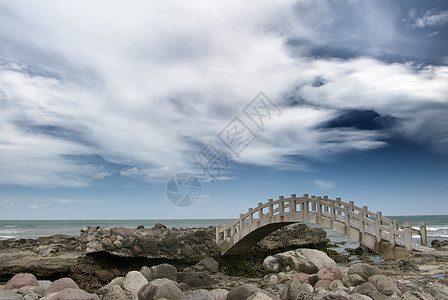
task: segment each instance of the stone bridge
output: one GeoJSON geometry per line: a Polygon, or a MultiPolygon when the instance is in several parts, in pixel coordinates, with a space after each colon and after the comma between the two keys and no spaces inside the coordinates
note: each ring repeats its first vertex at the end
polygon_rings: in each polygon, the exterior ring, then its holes
{"type": "Polygon", "coordinates": [[[216,229],[216,242],[220,248],[223,255],[234,255],[244,253],[272,232],[289,224],[304,222],[317,224],[337,231],[349,237],[379,254],[386,257],[400,257],[405,256],[413,250],[420,251],[430,250],[427,246],[426,224],[422,222],[419,229],[412,228],[409,221],[399,225],[396,220],[385,218],[380,211],[374,213],[368,210],[367,206],[359,207],[355,206],[353,200],[348,203],[342,202],[340,198],[333,200],[326,196],[322,197],[309,196],[305,194],[301,197],[297,197],[294,193],[289,199],[281,195],[278,200],[269,199],[267,203],[259,203],[258,207],[249,209],[247,213],[241,214],[239,219],[232,221],[230,225],[217,224],[216,229]],[[412,234],[420,236],[421,245],[412,241],[412,234]]]}

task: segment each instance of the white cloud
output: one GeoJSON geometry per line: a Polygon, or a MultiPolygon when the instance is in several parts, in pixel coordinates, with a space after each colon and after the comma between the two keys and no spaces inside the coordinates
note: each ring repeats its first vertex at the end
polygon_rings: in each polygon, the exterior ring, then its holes
{"type": "Polygon", "coordinates": [[[81,202],[81,200],[79,199],[53,199],[52,202],[63,204],[69,204],[81,202]]]}
{"type": "Polygon", "coordinates": [[[36,209],[40,206],[36,205],[30,205],[29,208],[32,209],[36,209]]]}
{"type": "MultiPolygon", "coordinates": [[[[204,144],[216,139],[217,134],[262,90],[282,109],[282,115],[262,132],[257,132],[258,138],[235,159],[240,162],[281,167],[291,166],[290,155],[321,158],[348,150],[367,150],[385,146],[387,135],[381,132],[340,129],[323,130],[315,128],[338,115],[340,109],[371,109],[405,119],[399,133],[443,150],[448,143],[446,129],[447,119],[443,113],[447,105],[448,67],[417,69],[407,64],[387,64],[374,59],[360,58],[346,60],[318,59],[292,54],[285,44],[289,34],[319,43],[322,37],[315,34],[312,27],[294,14],[294,2],[263,1],[247,4],[236,1],[198,3],[178,1],[158,3],[136,2],[124,5],[119,2],[40,1],[36,3],[10,1],[2,4],[2,19],[7,29],[0,30],[0,37],[7,42],[9,57],[0,57],[0,183],[50,187],[83,187],[92,184],[91,178],[102,179],[112,175],[113,171],[92,165],[86,166],[81,158],[96,156],[125,167],[119,171],[122,177],[137,177],[151,181],[169,177],[181,170],[194,173],[194,157],[204,144]],[[284,93],[298,87],[297,96],[308,101],[309,106],[286,107],[282,97],[284,93]],[[327,82],[319,87],[311,85],[318,76],[327,82]],[[29,48],[32,55],[24,53],[23,48],[29,48]]],[[[428,18],[424,24],[439,24],[443,18],[428,18]]],[[[328,14],[328,7],[322,5],[317,16],[328,14]]],[[[383,22],[381,34],[388,31],[391,22],[383,22]]],[[[364,25],[377,28],[378,23],[370,19],[364,25]]]]}
{"type": "Polygon", "coordinates": [[[444,11],[436,12],[434,10],[430,10],[425,13],[424,16],[417,18],[413,15],[410,14],[411,18],[415,18],[414,20],[412,26],[412,27],[417,28],[423,28],[427,26],[440,26],[444,25],[448,23],[448,11],[444,11]]]}
{"type": "Polygon", "coordinates": [[[328,181],[320,179],[317,179],[312,182],[319,188],[322,189],[331,189],[335,187],[335,186],[334,182],[330,181],[328,181]]]}

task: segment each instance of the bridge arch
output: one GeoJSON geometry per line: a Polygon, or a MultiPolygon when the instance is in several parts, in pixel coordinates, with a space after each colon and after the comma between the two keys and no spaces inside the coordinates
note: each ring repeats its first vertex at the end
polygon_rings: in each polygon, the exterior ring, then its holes
{"type": "Polygon", "coordinates": [[[234,255],[244,253],[272,232],[286,225],[305,222],[317,224],[337,231],[349,237],[379,254],[386,255],[401,248],[407,253],[413,250],[419,251],[429,249],[425,247],[427,243],[426,226],[424,222],[420,223],[420,229],[412,228],[410,222],[399,223],[395,220],[391,220],[383,216],[380,211],[374,213],[368,210],[367,206],[359,207],[355,206],[353,201],[347,203],[338,198],[334,200],[324,197],[309,196],[305,194],[300,198],[293,193],[289,199],[281,195],[278,200],[269,199],[267,203],[258,203],[258,207],[249,209],[247,213],[241,214],[239,219],[233,221],[228,225],[217,224],[216,229],[216,241],[223,255],[234,255]],[[421,246],[412,241],[412,233],[420,236],[421,246]]]}

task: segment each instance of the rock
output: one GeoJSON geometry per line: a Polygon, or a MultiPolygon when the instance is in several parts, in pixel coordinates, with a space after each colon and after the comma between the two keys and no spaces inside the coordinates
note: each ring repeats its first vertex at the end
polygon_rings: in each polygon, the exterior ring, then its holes
{"type": "Polygon", "coordinates": [[[45,290],[48,289],[48,288],[51,284],[52,282],[48,280],[38,280],[39,286],[44,288],[45,290]]]}
{"type": "Polygon", "coordinates": [[[39,284],[36,278],[33,274],[25,273],[19,273],[12,277],[6,284],[3,290],[7,290],[18,289],[22,287],[29,286],[39,286],[39,284]]]}
{"type": "Polygon", "coordinates": [[[67,288],[74,289],[79,289],[78,285],[70,278],[61,278],[51,283],[51,284],[47,289],[44,294],[44,296],[46,296],[52,293],[55,293],[67,288]]]}
{"type": "Polygon", "coordinates": [[[294,270],[310,274],[317,273],[321,269],[327,267],[332,267],[337,264],[323,252],[318,250],[312,249],[298,249],[296,250],[289,251],[272,256],[269,256],[264,260],[263,265],[266,269],[272,272],[278,272],[280,269],[284,270],[288,267],[294,270]]]}
{"type": "Polygon", "coordinates": [[[147,279],[139,272],[137,271],[130,271],[125,275],[122,286],[124,290],[128,292],[132,295],[136,297],[139,291],[144,285],[148,283],[147,279]]]}
{"type": "Polygon", "coordinates": [[[169,300],[178,300],[182,299],[185,295],[177,286],[174,282],[170,280],[165,278],[156,279],[148,283],[141,288],[138,293],[138,300],[154,300],[162,298],[165,298],[169,300]]]}
{"type": "Polygon", "coordinates": [[[16,291],[12,290],[0,290],[0,299],[3,300],[23,300],[23,296],[22,295],[17,293],[16,291]]]}
{"type": "Polygon", "coordinates": [[[226,300],[245,300],[254,294],[255,294],[259,292],[263,293],[272,298],[268,293],[255,286],[249,284],[245,284],[232,289],[228,294],[226,300]]]}
{"type": "MultiPolygon", "coordinates": [[[[102,297],[100,298],[103,300],[128,300],[128,298],[124,290],[118,285],[113,285],[109,287],[101,292],[102,297]]],[[[101,294],[99,293],[97,292],[97,294],[101,294]]]]}
{"type": "Polygon", "coordinates": [[[353,291],[353,293],[357,293],[369,296],[370,297],[375,300],[389,300],[390,298],[384,294],[380,293],[374,284],[370,282],[366,282],[361,285],[356,287],[353,291]]]}
{"type": "Polygon", "coordinates": [[[215,259],[211,258],[205,258],[197,263],[193,268],[194,269],[197,271],[207,271],[213,274],[213,273],[217,273],[219,270],[219,264],[215,259]]]}
{"type": "Polygon", "coordinates": [[[381,272],[378,267],[374,266],[364,263],[359,263],[353,265],[349,267],[348,272],[349,275],[356,274],[360,275],[363,279],[367,281],[370,276],[376,275],[380,275],[382,273],[381,272]]]}
{"type": "Polygon", "coordinates": [[[107,282],[113,279],[114,278],[114,274],[111,272],[107,270],[96,270],[95,269],[94,274],[99,280],[103,282],[107,282]]]}
{"type": "Polygon", "coordinates": [[[178,275],[178,282],[180,283],[184,283],[188,284],[191,288],[197,288],[208,287],[216,283],[216,281],[210,277],[207,273],[203,272],[193,272],[189,271],[191,272],[179,272],[178,275]]]}
{"type": "Polygon", "coordinates": [[[117,240],[113,242],[113,246],[118,249],[119,249],[123,248],[123,244],[119,241],[117,240]]]}
{"type": "Polygon", "coordinates": [[[419,291],[406,291],[402,296],[402,300],[437,300],[437,298],[432,297],[430,294],[419,291]]]}
{"type": "Polygon", "coordinates": [[[179,283],[178,286],[180,290],[184,293],[188,293],[192,291],[191,287],[187,284],[185,283],[179,283]]]}
{"type": "Polygon", "coordinates": [[[350,300],[372,300],[372,298],[368,296],[356,293],[355,294],[351,294],[350,296],[350,300]]]}
{"type": "Polygon", "coordinates": [[[140,270],[140,272],[148,281],[149,282],[153,280],[154,278],[152,276],[150,268],[146,266],[143,266],[140,270]]]}
{"type": "Polygon", "coordinates": [[[332,282],[331,283],[329,287],[329,290],[334,291],[339,290],[346,289],[342,281],[340,280],[335,280],[332,282]]]}
{"type": "Polygon", "coordinates": [[[374,275],[370,277],[369,277],[368,281],[371,282],[375,285],[379,292],[385,295],[389,296],[395,293],[401,297],[402,293],[398,287],[396,282],[394,279],[381,275],[374,275]]]}
{"type": "Polygon", "coordinates": [[[292,279],[288,281],[288,282],[280,291],[280,296],[282,300],[295,300],[300,292],[308,293],[309,294],[310,293],[308,287],[307,287],[297,279],[292,279]]]}
{"type": "Polygon", "coordinates": [[[227,296],[229,292],[228,290],[222,289],[215,289],[211,291],[210,292],[210,293],[213,297],[214,300],[226,300],[227,296]]]}
{"type": "Polygon", "coordinates": [[[254,294],[252,294],[249,298],[248,296],[247,300],[273,300],[273,298],[269,296],[262,292],[258,292],[254,294]]]}
{"type": "Polygon", "coordinates": [[[366,282],[360,275],[356,274],[351,274],[353,275],[348,275],[343,278],[342,281],[346,287],[355,286],[361,285],[362,284],[366,282]]]}
{"type": "Polygon", "coordinates": [[[323,279],[319,280],[314,286],[315,290],[316,289],[320,287],[326,289],[324,290],[329,290],[329,288],[332,282],[331,280],[323,279]]]}
{"type": "Polygon", "coordinates": [[[19,288],[17,292],[25,296],[26,295],[30,293],[33,293],[41,296],[41,298],[44,294],[46,290],[44,287],[38,286],[26,286],[26,287],[19,288]]]}
{"type": "Polygon", "coordinates": [[[166,278],[175,281],[177,280],[177,268],[172,265],[164,263],[165,264],[161,264],[154,266],[150,267],[150,272],[153,279],[164,278],[166,278]]]}
{"type": "Polygon", "coordinates": [[[327,294],[320,298],[318,299],[325,300],[351,300],[349,295],[346,292],[342,291],[334,291],[327,293],[327,294]]]}
{"type": "Polygon", "coordinates": [[[42,298],[42,296],[33,292],[31,292],[29,293],[25,295],[24,295],[23,299],[26,300],[38,300],[42,298]]]}
{"type": "MultiPolygon", "coordinates": [[[[56,293],[47,300],[99,300],[99,297],[95,294],[90,294],[78,288],[66,288],[56,293]]],[[[48,298],[46,297],[45,297],[41,299],[48,298]]]]}
{"type": "Polygon", "coordinates": [[[448,287],[435,283],[437,284],[427,285],[426,284],[425,291],[430,294],[436,299],[448,299],[448,287]]]}
{"type": "Polygon", "coordinates": [[[200,290],[196,290],[183,297],[182,300],[214,300],[213,296],[207,290],[201,289],[200,290]]]}
{"type": "Polygon", "coordinates": [[[333,281],[336,280],[342,280],[343,277],[340,269],[336,267],[328,267],[320,270],[319,269],[318,275],[320,279],[325,279],[333,281]]]}

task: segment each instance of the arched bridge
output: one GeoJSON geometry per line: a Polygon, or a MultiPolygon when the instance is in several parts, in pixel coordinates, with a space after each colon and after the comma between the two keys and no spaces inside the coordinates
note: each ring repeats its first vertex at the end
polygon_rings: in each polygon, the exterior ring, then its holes
{"type": "Polygon", "coordinates": [[[413,250],[421,251],[431,249],[426,247],[427,243],[426,226],[424,222],[420,223],[420,229],[412,228],[410,222],[405,222],[401,225],[396,221],[384,217],[380,211],[374,213],[368,210],[367,206],[359,207],[355,206],[353,200],[348,203],[342,202],[340,198],[333,200],[326,196],[322,197],[309,196],[305,194],[301,197],[297,197],[294,193],[289,199],[281,195],[278,200],[269,199],[267,203],[259,203],[258,207],[249,209],[247,213],[241,214],[239,219],[232,221],[230,225],[224,225],[218,224],[216,228],[216,241],[223,255],[232,255],[244,253],[272,232],[286,225],[301,222],[314,223],[337,231],[348,236],[363,245],[380,254],[386,254],[401,249],[408,253],[413,250]],[[421,245],[412,242],[412,234],[420,235],[421,245]]]}

